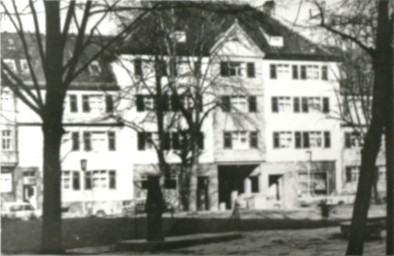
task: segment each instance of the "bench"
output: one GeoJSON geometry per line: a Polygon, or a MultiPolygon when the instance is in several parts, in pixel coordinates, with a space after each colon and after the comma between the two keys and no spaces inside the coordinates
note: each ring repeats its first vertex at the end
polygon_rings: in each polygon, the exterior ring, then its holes
{"type": "MultiPolygon", "coordinates": [[[[367,232],[367,238],[370,239],[380,239],[381,237],[381,232],[382,230],[385,226],[385,217],[376,217],[372,218],[368,218],[366,225],[367,232]]],[[[340,223],[340,227],[342,235],[346,238],[348,238],[350,234],[351,221],[345,221],[347,222],[342,222],[340,223]]]]}

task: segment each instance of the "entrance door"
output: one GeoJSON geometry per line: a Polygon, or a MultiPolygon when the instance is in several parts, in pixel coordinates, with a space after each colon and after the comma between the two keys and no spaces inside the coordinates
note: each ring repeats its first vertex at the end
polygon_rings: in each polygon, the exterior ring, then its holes
{"type": "Polygon", "coordinates": [[[209,189],[208,190],[209,184],[209,178],[207,177],[198,177],[197,190],[197,209],[200,211],[205,210],[209,210],[210,206],[209,205],[209,193],[208,195],[209,189]]]}
{"type": "Polygon", "coordinates": [[[36,209],[36,186],[34,185],[23,185],[23,201],[32,204],[36,209]]]}

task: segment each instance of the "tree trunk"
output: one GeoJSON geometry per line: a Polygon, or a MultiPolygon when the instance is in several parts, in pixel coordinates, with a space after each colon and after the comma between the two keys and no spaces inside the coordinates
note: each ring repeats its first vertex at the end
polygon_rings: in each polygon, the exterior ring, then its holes
{"type": "MultiPolygon", "coordinates": [[[[392,92],[389,96],[388,93],[391,89],[387,88],[392,86],[392,67],[391,40],[392,40],[390,23],[388,17],[388,1],[380,0],[378,4],[378,20],[376,48],[373,58],[373,64],[375,73],[374,80],[372,114],[371,124],[366,136],[365,143],[362,150],[361,159],[361,164],[360,173],[352,219],[349,241],[346,254],[349,255],[361,255],[363,252],[363,247],[366,231],[366,224],[373,180],[376,158],[380,148],[381,137],[387,116],[387,107],[388,99],[392,99],[392,92]]],[[[390,152],[387,149],[386,153],[390,152]]]]}
{"type": "Polygon", "coordinates": [[[163,240],[162,227],[162,215],[165,206],[159,182],[159,176],[150,176],[148,179],[148,192],[146,204],[147,218],[147,241],[159,241],[163,240]]]}

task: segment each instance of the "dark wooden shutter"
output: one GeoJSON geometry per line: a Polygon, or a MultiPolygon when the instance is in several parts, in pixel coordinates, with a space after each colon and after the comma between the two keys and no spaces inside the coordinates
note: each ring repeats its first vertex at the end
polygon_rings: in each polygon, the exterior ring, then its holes
{"type": "Polygon", "coordinates": [[[324,97],[323,100],[323,113],[329,113],[330,109],[329,104],[329,99],[328,97],[324,97]]]}
{"type": "Polygon", "coordinates": [[[278,98],[276,97],[272,97],[272,111],[273,113],[277,113],[279,108],[278,107],[278,98]]]}
{"type": "Polygon", "coordinates": [[[138,150],[145,150],[146,138],[146,134],[143,132],[138,132],[138,150]]]}
{"type": "Polygon", "coordinates": [[[113,103],[113,99],[112,95],[106,95],[106,112],[108,113],[112,113],[114,108],[113,103]]]}
{"type": "Polygon", "coordinates": [[[295,97],[293,100],[293,104],[294,110],[295,113],[299,113],[300,111],[300,99],[299,97],[295,97]]]}
{"type": "Polygon", "coordinates": [[[144,96],[142,95],[136,95],[136,99],[137,111],[142,112],[140,111],[144,111],[144,96]]]}
{"type": "Polygon", "coordinates": [[[304,148],[308,148],[310,147],[309,138],[309,132],[303,132],[303,146],[304,148]]]}
{"type": "Polygon", "coordinates": [[[247,76],[250,78],[254,78],[255,76],[255,67],[254,63],[250,62],[252,63],[247,63],[247,76]]]}
{"type": "Polygon", "coordinates": [[[249,106],[249,112],[257,112],[257,101],[255,96],[251,96],[248,98],[249,106]]]}

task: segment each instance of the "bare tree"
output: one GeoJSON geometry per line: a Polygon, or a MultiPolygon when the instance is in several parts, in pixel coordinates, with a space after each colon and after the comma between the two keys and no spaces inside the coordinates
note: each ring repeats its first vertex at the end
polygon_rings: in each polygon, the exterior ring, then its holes
{"type": "Polygon", "coordinates": [[[361,163],[360,174],[355,203],[353,211],[351,230],[347,251],[347,255],[360,255],[363,251],[363,245],[366,233],[366,221],[374,178],[375,163],[380,147],[382,134],[385,133],[387,185],[387,230],[386,253],[391,256],[394,252],[393,237],[393,158],[393,139],[392,135],[393,129],[393,83],[392,79],[393,69],[393,50],[392,45],[393,35],[393,18],[391,1],[380,0],[376,1],[357,1],[345,0],[339,2],[331,8],[323,2],[314,1],[319,13],[311,18],[319,22],[318,26],[344,40],[352,42],[356,46],[360,48],[371,57],[374,74],[371,118],[368,131],[365,136],[363,148],[361,154],[361,163]]]}
{"type": "MultiPolygon", "coordinates": [[[[43,253],[62,253],[61,224],[61,197],[60,180],[61,170],[60,153],[61,141],[64,131],[62,122],[63,116],[63,105],[67,90],[75,79],[95,60],[101,56],[118,40],[124,37],[149,10],[139,7],[135,8],[135,19],[123,30],[109,40],[95,40],[100,33],[100,25],[112,11],[122,10],[117,1],[95,3],[89,0],[85,3],[52,1],[45,1],[41,2],[29,1],[23,9],[19,2],[1,2],[2,11],[17,33],[22,43],[23,50],[29,69],[29,79],[25,80],[20,77],[2,59],[2,66],[1,75],[3,83],[24,103],[42,119],[42,129],[44,137],[43,164],[44,182],[42,236],[42,242],[41,249],[43,253]],[[83,52],[95,45],[100,45],[88,59],[82,59],[83,52]],[[34,23],[34,33],[28,33],[25,29],[28,21],[34,23]],[[71,55],[65,53],[67,43],[73,43],[71,55]],[[75,28],[76,33],[75,42],[70,42],[70,32],[75,28]],[[45,28],[40,27],[40,15],[44,16],[45,22],[45,28]],[[37,72],[44,73],[44,81],[39,81],[37,72]],[[39,71],[35,67],[35,59],[39,60],[39,71]],[[32,86],[27,82],[32,80],[32,86]],[[43,10],[42,15],[38,10],[43,10]]],[[[133,8],[127,7],[128,12],[133,8]]]]}

